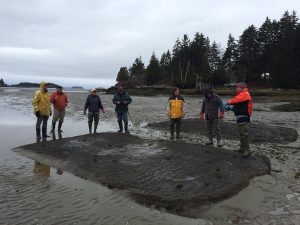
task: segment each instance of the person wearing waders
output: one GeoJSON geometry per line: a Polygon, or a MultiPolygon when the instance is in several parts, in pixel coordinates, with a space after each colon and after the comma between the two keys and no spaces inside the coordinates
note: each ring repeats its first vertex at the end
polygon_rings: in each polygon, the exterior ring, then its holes
{"type": "Polygon", "coordinates": [[[99,117],[100,109],[104,114],[105,112],[105,111],[100,98],[97,94],[97,92],[95,88],[91,89],[91,94],[87,97],[86,102],[84,108],[84,115],[86,115],[86,112],[88,108],[88,122],[89,132],[91,135],[92,131],[92,125],[94,120],[94,133],[96,133],[99,121],[99,117]]]}
{"type": "Polygon", "coordinates": [[[52,122],[52,126],[51,133],[54,133],[55,131],[56,122],[59,121],[58,124],[58,132],[60,133],[62,132],[61,128],[64,120],[65,114],[65,107],[67,106],[68,102],[68,98],[66,94],[61,90],[64,89],[60,86],[57,86],[56,91],[57,92],[52,93],[51,98],[50,96],[50,101],[53,105],[54,110],[52,122]]]}
{"type": "Polygon", "coordinates": [[[118,87],[117,91],[115,94],[112,101],[116,106],[115,109],[115,111],[117,115],[117,119],[119,127],[119,128],[118,132],[121,133],[123,132],[123,123],[124,121],[124,125],[125,133],[130,133],[128,129],[128,106],[132,101],[131,97],[130,97],[126,91],[124,91],[123,87],[119,86],[118,87]]]}
{"type": "Polygon", "coordinates": [[[201,120],[206,120],[206,125],[208,138],[208,142],[204,143],[207,145],[213,145],[213,140],[214,134],[215,134],[217,141],[217,146],[222,148],[219,121],[220,120],[224,118],[224,110],[223,103],[221,99],[218,95],[214,94],[212,90],[210,89],[206,91],[202,104],[200,115],[199,115],[201,120]]]}
{"type": "Polygon", "coordinates": [[[170,120],[170,139],[173,140],[174,140],[174,132],[176,129],[176,139],[180,139],[180,132],[181,124],[181,120],[184,116],[184,99],[179,93],[179,88],[175,88],[171,96],[169,97],[167,111],[167,115],[169,116],[170,120]]]}
{"type": "Polygon", "coordinates": [[[36,134],[37,140],[38,142],[41,138],[41,123],[42,125],[42,136],[43,140],[47,140],[45,139],[50,136],[47,135],[47,123],[48,119],[52,114],[50,102],[50,97],[48,91],[48,87],[49,85],[45,82],[41,82],[40,85],[40,89],[35,92],[33,99],[32,104],[34,108],[34,115],[35,113],[37,119],[36,124],[36,134]]]}
{"type": "Polygon", "coordinates": [[[238,83],[237,85],[236,92],[236,96],[228,101],[225,107],[228,110],[232,109],[234,112],[238,126],[238,130],[240,138],[240,149],[237,151],[242,154],[243,157],[249,157],[251,154],[249,144],[249,132],[250,116],[251,118],[253,104],[251,95],[249,93],[246,83],[238,83]]]}

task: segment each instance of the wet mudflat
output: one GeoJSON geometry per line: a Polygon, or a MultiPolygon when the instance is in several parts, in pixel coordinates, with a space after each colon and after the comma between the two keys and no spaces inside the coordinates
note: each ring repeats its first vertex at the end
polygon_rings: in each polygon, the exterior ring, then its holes
{"type": "Polygon", "coordinates": [[[199,215],[191,214],[195,206],[203,205],[207,202],[216,202],[230,197],[237,193],[248,185],[251,178],[270,173],[270,163],[268,157],[261,155],[256,155],[246,159],[242,158],[239,154],[228,150],[183,142],[147,140],[131,135],[112,133],[103,133],[92,135],[87,135],[27,145],[20,147],[16,151],[43,162],[43,158],[52,158],[52,163],[59,160],[64,160],[63,169],[83,178],[96,181],[110,188],[116,188],[129,191],[130,195],[140,203],[158,208],[164,208],[168,211],[180,215],[190,217],[199,217],[199,215]]]}
{"type": "MultiPolygon", "coordinates": [[[[293,142],[250,142],[253,153],[266,155],[271,160],[271,174],[257,177],[251,179],[249,185],[231,198],[215,203],[209,203],[194,210],[190,215],[198,215],[198,220],[167,213],[164,208],[157,210],[151,207],[144,207],[136,202],[139,198],[134,198],[124,190],[110,189],[106,186],[83,179],[60,168],[64,168],[64,159],[57,162],[53,157],[43,158],[47,163],[36,162],[13,151],[13,148],[35,142],[34,131],[35,118],[32,114],[31,100],[34,90],[0,89],[0,204],[0,222],[4,224],[122,224],[164,225],[168,224],[177,225],[187,224],[192,225],[256,224],[285,224],[298,225],[300,220],[300,180],[298,175],[300,171],[300,143],[299,138],[293,142]]],[[[133,97],[134,103],[130,108],[132,120],[130,127],[131,133],[144,139],[165,140],[169,139],[169,133],[165,130],[158,131],[158,129],[145,126],[149,123],[163,122],[167,120],[166,111],[167,96],[149,97],[133,97]]],[[[272,112],[272,106],[282,105],[290,102],[285,99],[274,97],[254,98],[254,112],[251,121],[256,124],[296,129],[299,135],[300,129],[300,112],[272,112]]],[[[87,120],[82,114],[82,109],[87,92],[68,92],[70,103],[67,113],[66,121],[63,126],[63,138],[87,134],[87,120]]],[[[110,95],[102,95],[102,100],[107,111],[106,115],[100,114],[99,132],[113,132],[117,130],[117,125],[110,95]]],[[[199,113],[202,97],[190,97],[184,96],[186,100],[186,119],[196,119],[199,113]]],[[[204,134],[183,132],[181,141],[202,145],[206,139],[204,134]]],[[[223,138],[224,148],[229,151],[239,148],[237,139],[223,138]]],[[[224,122],[235,123],[234,115],[226,112],[224,122]]],[[[187,181],[177,180],[179,189],[181,182],[188,182],[193,178],[188,177],[187,181]]],[[[198,120],[197,126],[203,122],[198,120]]]]}
{"type": "MultiPolygon", "coordinates": [[[[249,129],[250,141],[254,142],[263,143],[267,142],[272,143],[284,143],[293,142],[298,139],[298,134],[296,129],[283,127],[279,126],[273,126],[261,124],[250,123],[249,129]]],[[[182,131],[186,133],[204,135],[207,133],[205,123],[203,122],[200,123],[198,118],[196,119],[186,119],[182,125],[182,131]]],[[[226,122],[220,121],[220,128],[222,131],[222,137],[226,139],[230,139],[232,140],[237,139],[238,135],[237,128],[237,124],[232,122],[226,122]]],[[[154,123],[150,123],[148,126],[152,128],[156,128],[162,130],[169,130],[169,120],[164,122],[154,123]]]]}

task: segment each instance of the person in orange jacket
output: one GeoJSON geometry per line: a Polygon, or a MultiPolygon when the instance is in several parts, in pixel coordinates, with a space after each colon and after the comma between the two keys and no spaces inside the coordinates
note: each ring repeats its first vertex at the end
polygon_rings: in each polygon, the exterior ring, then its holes
{"type": "Polygon", "coordinates": [[[58,127],[58,132],[60,133],[62,132],[61,128],[64,121],[65,113],[65,108],[68,104],[68,98],[66,94],[62,91],[63,87],[57,85],[56,92],[52,93],[50,100],[53,105],[54,109],[54,113],[53,116],[51,133],[54,133],[57,120],[58,122],[59,120],[58,127]]]}
{"type": "Polygon", "coordinates": [[[207,132],[208,137],[209,141],[204,144],[209,145],[213,145],[213,139],[214,133],[215,133],[217,141],[217,146],[220,147],[222,146],[221,141],[221,137],[219,124],[219,120],[224,118],[224,110],[223,103],[221,99],[218,95],[214,94],[212,90],[208,89],[205,94],[205,96],[202,102],[202,105],[201,110],[199,115],[201,120],[206,120],[207,132]]]}
{"type": "Polygon", "coordinates": [[[246,83],[238,83],[237,85],[236,92],[236,96],[228,101],[227,106],[233,106],[233,110],[236,117],[237,122],[238,126],[238,130],[240,138],[240,149],[238,150],[242,155],[245,158],[251,155],[249,144],[249,130],[250,118],[252,114],[252,112],[253,104],[251,95],[249,93],[246,83]]]}
{"type": "Polygon", "coordinates": [[[174,138],[174,133],[176,127],[176,138],[179,139],[180,137],[181,119],[185,116],[184,111],[184,103],[185,103],[184,99],[179,93],[179,88],[175,88],[173,91],[173,92],[172,96],[169,97],[167,111],[167,115],[169,116],[170,120],[170,132],[171,134],[170,139],[173,140],[174,138]]]}

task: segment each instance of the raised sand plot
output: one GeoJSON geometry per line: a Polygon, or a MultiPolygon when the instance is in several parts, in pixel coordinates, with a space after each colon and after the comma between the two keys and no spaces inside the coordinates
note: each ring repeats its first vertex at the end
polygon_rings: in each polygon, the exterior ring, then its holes
{"type": "Polygon", "coordinates": [[[85,179],[96,181],[111,188],[126,190],[134,200],[141,204],[158,208],[164,208],[169,212],[189,217],[193,217],[190,209],[209,202],[214,202],[231,197],[247,186],[252,177],[270,173],[270,163],[267,157],[260,155],[252,156],[247,159],[242,158],[237,153],[223,149],[187,143],[158,140],[147,140],[131,135],[111,133],[101,133],[94,135],[86,135],[63,139],[27,145],[15,150],[19,152],[41,162],[57,166],[60,160],[60,169],[68,171],[85,179]]]}

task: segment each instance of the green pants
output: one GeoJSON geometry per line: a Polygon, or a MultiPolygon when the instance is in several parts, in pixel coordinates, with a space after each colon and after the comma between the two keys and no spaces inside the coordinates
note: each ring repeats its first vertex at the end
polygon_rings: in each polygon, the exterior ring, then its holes
{"type": "Polygon", "coordinates": [[[219,120],[217,119],[213,119],[215,120],[206,120],[207,132],[208,137],[210,141],[212,141],[214,136],[214,133],[217,139],[217,141],[220,141],[221,137],[220,132],[219,120]]]}
{"type": "Polygon", "coordinates": [[[249,143],[249,122],[246,122],[242,123],[238,123],[238,130],[240,138],[240,151],[243,152],[248,151],[250,150],[249,143]]]}

